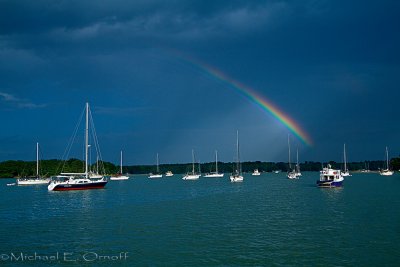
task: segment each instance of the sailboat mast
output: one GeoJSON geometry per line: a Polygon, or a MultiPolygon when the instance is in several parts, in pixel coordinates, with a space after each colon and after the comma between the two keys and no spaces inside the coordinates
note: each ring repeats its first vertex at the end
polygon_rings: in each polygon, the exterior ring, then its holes
{"type": "Polygon", "coordinates": [[[122,171],[122,167],[123,157],[122,159],[123,155],[122,153],[123,153],[121,149],[120,154],[120,173],[122,174],[123,173],[122,171]]]}
{"type": "Polygon", "coordinates": [[[217,157],[218,154],[216,149],[215,153],[216,163],[216,173],[218,173],[218,162],[217,164],[218,160],[218,155],[217,157]]]}
{"type": "Polygon", "coordinates": [[[296,167],[298,173],[300,171],[299,168],[298,153],[298,149],[297,147],[296,154],[296,167]]]}
{"type": "Polygon", "coordinates": [[[291,157],[290,142],[290,135],[288,135],[288,158],[289,168],[291,171],[291,157]]]}
{"type": "Polygon", "coordinates": [[[238,129],[237,132],[237,171],[240,173],[241,172],[240,167],[240,161],[239,146],[239,140],[238,129]]]}
{"type": "Polygon", "coordinates": [[[346,173],[347,169],[347,164],[346,161],[347,163],[346,154],[346,147],[344,143],[344,170],[346,173]]]}
{"type": "Polygon", "coordinates": [[[36,176],[39,177],[39,144],[37,141],[36,150],[36,176]]]}
{"type": "Polygon", "coordinates": [[[387,170],[389,170],[389,166],[388,153],[388,149],[386,146],[386,156],[387,166],[387,170]]]}
{"type": "Polygon", "coordinates": [[[201,174],[201,163],[199,159],[199,174],[201,174]]]}
{"type": "Polygon", "coordinates": [[[89,105],[90,104],[86,103],[86,119],[85,136],[85,175],[87,179],[88,177],[88,150],[89,148],[88,143],[89,133],[88,135],[89,129],[89,121],[88,123],[89,117],[89,105]]]}
{"type": "Polygon", "coordinates": [[[194,151],[192,148],[192,173],[193,175],[195,171],[193,170],[195,169],[194,162],[194,151]]]}
{"type": "Polygon", "coordinates": [[[159,155],[157,152],[157,175],[159,172],[159,155]]]}

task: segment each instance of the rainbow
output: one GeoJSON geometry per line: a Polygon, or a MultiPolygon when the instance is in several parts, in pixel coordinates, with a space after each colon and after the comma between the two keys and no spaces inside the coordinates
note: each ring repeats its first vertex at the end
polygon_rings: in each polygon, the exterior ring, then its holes
{"type": "Polygon", "coordinates": [[[287,128],[305,144],[311,147],[313,143],[310,137],[305,130],[302,129],[298,123],[297,123],[291,118],[270,101],[260,94],[253,89],[235,80],[216,68],[209,65],[196,59],[189,57],[186,55],[179,54],[179,58],[183,59],[184,61],[188,62],[196,68],[207,74],[211,77],[224,84],[229,88],[233,88],[240,94],[250,101],[258,106],[263,110],[272,115],[287,128]]]}

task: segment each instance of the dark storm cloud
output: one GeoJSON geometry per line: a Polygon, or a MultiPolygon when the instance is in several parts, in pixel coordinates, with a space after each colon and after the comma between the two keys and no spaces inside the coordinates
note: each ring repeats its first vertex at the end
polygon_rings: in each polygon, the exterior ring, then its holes
{"type": "MultiPolygon", "coordinates": [[[[216,124],[227,122],[220,128],[230,129],[236,121],[241,121],[245,127],[260,123],[251,120],[257,111],[252,110],[234,93],[186,62],[178,60],[174,51],[199,59],[258,92],[270,100],[301,124],[315,139],[316,144],[324,144],[326,136],[332,136],[329,130],[319,127],[327,121],[347,127],[331,137],[332,143],[327,152],[350,135],[354,146],[363,147],[356,139],[358,129],[368,136],[368,127],[354,123],[390,125],[397,119],[394,112],[399,96],[400,29],[400,1],[341,1],[317,0],[231,1],[220,0],[210,1],[178,0],[92,1],[73,0],[67,1],[42,0],[28,1],[0,0],[0,102],[9,109],[16,108],[24,116],[23,110],[36,108],[35,112],[44,111],[42,103],[73,103],[96,99],[95,110],[97,114],[115,118],[117,125],[126,125],[126,132],[135,132],[138,124],[144,129],[154,121],[168,131],[173,128],[177,133],[170,136],[177,141],[171,144],[169,139],[159,139],[159,145],[168,144],[172,147],[179,146],[184,137],[190,147],[193,140],[189,137],[179,135],[179,129],[188,129],[192,119],[196,118],[196,127],[207,128],[212,117],[216,124]],[[214,97],[219,105],[209,104],[214,97]],[[328,95],[332,105],[325,103],[328,95]],[[131,124],[124,122],[131,119],[136,121],[131,124]],[[231,105],[230,101],[237,101],[238,105],[231,105]]],[[[208,144],[209,140],[198,135],[194,142],[208,144]]],[[[383,139],[396,140],[392,137],[374,135],[374,140],[383,139]]],[[[277,128],[274,137],[288,135],[277,128]]],[[[262,125],[263,133],[268,136],[269,125],[262,125]]],[[[71,117],[58,104],[65,118],[71,117]]],[[[259,143],[254,140],[249,146],[257,147],[259,143]]],[[[141,144],[153,143],[145,139],[141,144]]],[[[388,128],[387,132],[394,133],[393,128],[388,128]]],[[[42,114],[41,119],[51,115],[42,114]]],[[[269,116],[257,113],[262,118],[269,116]]]]}
{"type": "Polygon", "coordinates": [[[214,1],[210,2],[198,1],[108,1],[1,1],[2,8],[0,12],[0,33],[4,39],[12,42],[14,38],[26,42],[43,39],[47,41],[53,41],[55,45],[61,45],[65,42],[76,42],[88,40],[98,37],[106,38],[112,36],[116,40],[129,37],[161,39],[165,38],[186,39],[201,39],[209,37],[222,38],[232,33],[240,33],[256,30],[268,25],[272,20],[279,17],[279,13],[284,11],[288,4],[278,1],[256,4],[250,2],[232,1],[214,1]]]}

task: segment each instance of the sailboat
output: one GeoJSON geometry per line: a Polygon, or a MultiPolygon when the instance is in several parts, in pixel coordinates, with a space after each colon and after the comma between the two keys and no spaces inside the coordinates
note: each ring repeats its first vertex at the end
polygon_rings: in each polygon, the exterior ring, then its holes
{"type": "Polygon", "coordinates": [[[215,163],[216,167],[214,168],[216,168],[215,172],[206,173],[204,176],[204,177],[211,178],[219,178],[224,176],[224,173],[219,173],[218,170],[218,153],[216,149],[215,154],[215,163]]]}
{"type": "Polygon", "coordinates": [[[195,180],[199,179],[199,178],[201,175],[195,172],[195,163],[194,165],[195,159],[194,155],[194,151],[192,148],[192,172],[190,172],[184,175],[182,179],[185,180],[195,180]]]}
{"type": "Polygon", "coordinates": [[[123,169],[122,171],[123,161],[123,153],[121,149],[120,154],[120,172],[118,174],[111,177],[110,176],[110,180],[128,180],[129,178],[129,176],[123,175],[123,169]]]}
{"type": "Polygon", "coordinates": [[[394,172],[389,169],[389,162],[388,153],[388,149],[386,146],[386,169],[381,169],[380,171],[380,175],[386,176],[390,176],[393,175],[394,172]]]}
{"type": "MultiPolygon", "coordinates": [[[[101,178],[96,179],[90,178],[89,173],[88,163],[89,135],[89,115],[90,111],[89,107],[89,103],[86,103],[85,110],[86,108],[86,114],[85,137],[85,173],[62,173],[52,179],[48,186],[48,191],[59,191],[76,190],[99,189],[104,188],[108,181],[103,175],[101,178]]],[[[91,124],[93,126],[93,120],[91,124]]],[[[98,143],[96,139],[96,144],[98,143]]]]}
{"type": "Polygon", "coordinates": [[[261,174],[258,169],[255,169],[252,174],[252,176],[260,176],[261,174]]]}
{"type": "Polygon", "coordinates": [[[102,176],[99,172],[99,160],[97,156],[96,165],[96,172],[90,171],[89,176],[91,178],[101,178],[102,176]]]}
{"type": "Polygon", "coordinates": [[[172,172],[173,171],[167,171],[165,175],[166,177],[170,177],[174,175],[172,172]]]}
{"type": "Polygon", "coordinates": [[[347,176],[351,176],[351,174],[350,174],[348,169],[347,168],[347,164],[346,151],[346,147],[344,143],[344,171],[342,172],[342,176],[346,177],[347,176]]]}
{"type": "Polygon", "coordinates": [[[296,155],[296,169],[295,173],[296,177],[298,177],[302,176],[302,174],[300,170],[300,167],[298,157],[298,150],[297,148],[296,155]]]}
{"type": "Polygon", "coordinates": [[[287,177],[290,179],[298,179],[298,175],[297,177],[295,169],[292,169],[291,164],[291,155],[290,151],[291,153],[290,146],[290,137],[288,134],[288,153],[289,157],[288,155],[289,162],[288,160],[289,170],[287,174],[287,177]]]}
{"type": "Polygon", "coordinates": [[[369,167],[369,162],[368,165],[366,161],[365,163],[365,168],[360,171],[363,173],[369,173],[370,172],[369,167]]]}
{"type": "Polygon", "coordinates": [[[157,164],[157,170],[156,174],[154,174],[150,173],[148,177],[149,178],[161,178],[164,176],[160,173],[159,168],[159,155],[157,152],[157,158],[156,156],[157,164]]]}
{"type": "Polygon", "coordinates": [[[49,178],[44,178],[40,177],[39,172],[39,143],[36,143],[36,177],[28,178],[21,178],[17,179],[17,184],[20,185],[33,185],[48,184],[50,180],[49,178]]]}
{"type": "Polygon", "coordinates": [[[231,182],[243,182],[243,178],[240,161],[239,141],[239,135],[237,130],[237,140],[236,144],[237,148],[236,163],[236,167],[235,171],[231,174],[230,179],[231,182]]]}

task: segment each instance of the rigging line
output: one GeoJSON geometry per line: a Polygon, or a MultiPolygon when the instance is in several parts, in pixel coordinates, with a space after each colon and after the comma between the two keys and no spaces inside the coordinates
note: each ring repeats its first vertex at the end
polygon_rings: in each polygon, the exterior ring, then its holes
{"type": "Polygon", "coordinates": [[[38,146],[38,152],[39,156],[38,160],[39,164],[37,165],[39,165],[38,172],[39,177],[42,176],[42,170],[41,172],[42,167],[42,163],[41,159],[43,158],[41,147],[42,146],[38,146]]]}
{"type": "Polygon", "coordinates": [[[84,108],[76,125],[72,135],[70,138],[66,148],[61,159],[61,161],[58,167],[57,168],[57,173],[59,172],[60,168],[61,167],[61,172],[64,170],[66,163],[67,159],[66,158],[69,154],[76,136],[78,130],[82,120],[85,109],[86,108],[84,108]]]}
{"type": "MultiPolygon", "coordinates": [[[[44,154],[40,145],[39,146],[39,176],[43,176],[44,166],[43,167],[44,163],[43,161],[44,157],[44,154]]],[[[48,175],[48,172],[44,174],[44,176],[48,175]]]]}
{"type": "Polygon", "coordinates": [[[102,163],[100,167],[101,168],[103,169],[103,174],[105,174],[105,170],[103,161],[100,147],[99,142],[97,136],[96,128],[95,127],[91,110],[89,109],[90,122],[92,130],[93,139],[95,144],[96,151],[102,163]]]}

